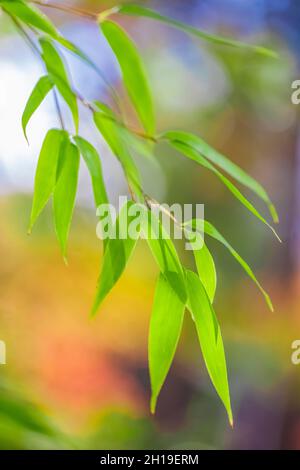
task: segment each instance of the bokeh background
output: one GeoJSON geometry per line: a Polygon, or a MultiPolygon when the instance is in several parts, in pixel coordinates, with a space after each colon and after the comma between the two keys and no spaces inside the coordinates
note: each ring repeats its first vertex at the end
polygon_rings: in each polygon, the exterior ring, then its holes
{"type": "MultiPolygon", "coordinates": [[[[0,337],[7,344],[7,364],[0,366],[0,448],[193,449],[300,449],[300,366],[291,364],[292,342],[300,337],[300,155],[299,108],[291,103],[291,83],[300,77],[300,3],[296,0],[183,0],[139,2],[202,29],[269,46],[279,52],[278,61],[228,48],[212,46],[147,19],[121,18],[120,22],[136,41],[144,57],[154,98],[158,129],[178,128],[195,131],[264,184],[278,208],[280,217],[279,233],[283,240],[282,245],[254,218],[246,212],[211,174],[163,146],[157,148],[154,161],[137,161],[143,174],[146,191],[162,202],[205,203],[206,216],[252,265],[273,299],[275,313],[269,312],[258,291],[221,246],[211,243],[218,270],[216,310],[222,327],[227,356],[235,425],[230,429],[224,410],[205,372],[193,325],[187,314],[176,358],[160,397],[155,418],[149,412],[150,389],[147,366],[147,334],[157,270],[145,244],[141,242],[125,273],[94,320],[88,317],[101,262],[101,244],[95,233],[97,221],[87,172],[82,164],[78,199],[69,242],[69,267],[64,266],[53,229],[50,204],[29,238],[27,232],[35,167],[40,146],[47,128],[58,125],[52,96],[48,98],[32,120],[28,133],[30,147],[23,137],[20,122],[23,109],[32,88],[43,71],[31,51],[18,35],[8,18],[0,16],[0,337]]],[[[121,95],[128,118],[134,123],[134,118],[121,83],[118,67],[96,25],[72,15],[47,9],[47,13],[66,36],[84,49],[104,71],[107,78],[121,95]]],[[[94,127],[88,112],[81,109],[81,133],[93,141],[101,153],[108,190],[112,201],[128,191],[122,172],[94,127]]],[[[85,97],[111,103],[105,86],[93,72],[66,52],[66,57],[76,86],[85,97]]],[[[113,6],[117,2],[69,0],[70,4],[97,11],[113,6]]],[[[191,260],[181,246],[181,256],[188,264],[191,260]]]]}

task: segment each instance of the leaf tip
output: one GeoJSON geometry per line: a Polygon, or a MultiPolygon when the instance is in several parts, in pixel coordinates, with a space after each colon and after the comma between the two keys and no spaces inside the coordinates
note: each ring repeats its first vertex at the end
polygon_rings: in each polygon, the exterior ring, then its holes
{"type": "Polygon", "coordinates": [[[274,223],[277,224],[279,223],[279,218],[278,213],[274,205],[272,203],[269,207],[270,212],[274,223]]]}
{"type": "Polygon", "coordinates": [[[157,397],[153,395],[151,396],[150,405],[150,411],[152,415],[154,415],[156,410],[157,398],[157,397]]]}

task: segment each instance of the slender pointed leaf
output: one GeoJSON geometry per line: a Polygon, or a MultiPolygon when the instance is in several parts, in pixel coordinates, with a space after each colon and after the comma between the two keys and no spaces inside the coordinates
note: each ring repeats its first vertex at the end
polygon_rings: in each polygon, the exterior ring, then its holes
{"type": "Polygon", "coordinates": [[[129,4],[131,5],[124,5],[120,6],[118,12],[123,14],[146,17],[152,19],[159,21],[183,31],[188,34],[213,43],[228,46],[245,49],[271,57],[277,57],[277,54],[272,50],[259,46],[248,44],[228,38],[218,36],[207,33],[196,28],[185,24],[181,22],[162,15],[157,12],[147,8],[137,5],[129,4]]]}
{"type": "Polygon", "coordinates": [[[60,150],[62,142],[67,136],[66,132],[56,129],[50,129],[48,132],[44,140],[40,154],[36,171],[34,189],[33,201],[30,219],[29,232],[31,230],[37,218],[40,214],[53,192],[56,182],[57,168],[60,150]]]}
{"type": "Polygon", "coordinates": [[[193,251],[197,269],[199,277],[204,287],[209,298],[212,304],[215,296],[217,282],[217,277],[215,265],[214,260],[209,250],[204,243],[201,249],[194,249],[193,251]]]}
{"type": "Polygon", "coordinates": [[[53,83],[48,76],[42,76],[39,80],[35,86],[26,104],[22,117],[22,124],[24,135],[28,142],[26,131],[27,125],[30,119],[34,113],[40,105],[48,93],[53,87],[53,83]]]}
{"type": "Polygon", "coordinates": [[[40,42],[42,49],[42,56],[44,61],[50,78],[56,86],[59,92],[69,107],[73,117],[76,133],[78,132],[79,121],[77,100],[76,96],[71,87],[69,80],[63,61],[60,56],[53,44],[47,39],[41,37],[40,42]]]}
{"type": "Polygon", "coordinates": [[[95,204],[97,208],[101,204],[108,204],[109,202],[105,185],[103,178],[101,162],[99,155],[96,149],[86,140],[81,137],[77,136],[73,138],[79,149],[80,152],[83,157],[91,177],[94,195],[95,204]]]}
{"type": "Polygon", "coordinates": [[[106,247],[103,259],[103,263],[101,273],[98,284],[96,295],[92,309],[91,315],[95,315],[103,301],[119,279],[124,271],[131,255],[136,245],[137,239],[131,238],[128,234],[129,221],[132,219],[129,212],[133,203],[129,201],[121,209],[115,225],[115,231],[116,237],[109,238],[106,247]]]}
{"type": "Polygon", "coordinates": [[[161,273],[157,283],[150,324],[148,348],[149,364],[149,368],[151,383],[152,394],[151,399],[151,412],[154,413],[158,396],[168,373],[174,357],[181,332],[183,322],[185,305],[180,300],[169,283],[161,273]]]}
{"type": "Polygon", "coordinates": [[[112,49],[119,63],[122,73],[124,84],[133,103],[139,117],[146,131],[151,135],[155,132],[155,124],[153,108],[151,94],[143,64],[140,57],[137,49],[135,45],[122,28],[116,24],[110,21],[103,21],[100,25],[101,29],[112,49]]]}
{"type": "Polygon", "coordinates": [[[114,116],[108,116],[103,112],[94,112],[94,121],[98,129],[114,154],[120,162],[124,170],[127,179],[137,195],[142,198],[140,177],[139,172],[129,151],[123,140],[118,124],[113,120],[114,116]]]}
{"type": "Polygon", "coordinates": [[[206,158],[230,175],[230,176],[243,185],[251,190],[266,203],[268,207],[274,222],[278,222],[278,215],[274,206],[265,190],[260,184],[237,165],[231,161],[208,144],[198,136],[184,131],[168,131],[160,136],[171,141],[176,141],[184,143],[203,155],[206,158]]]}
{"type": "Polygon", "coordinates": [[[27,1],[25,2],[21,0],[14,0],[12,1],[1,1],[0,6],[6,11],[12,15],[16,17],[25,23],[25,24],[30,25],[49,35],[54,38],[59,37],[59,34],[54,26],[47,16],[40,11],[27,1]]]}
{"type": "MultiPolygon", "coordinates": [[[[264,297],[267,304],[271,311],[273,311],[273,306],[270,297],[259,282],[256,277],[249,265],[229,243],[213,225],[207,221],[204,221],[204,231],[206,234],[218,241],[226,247],[231,254],[241,266],[247,274],[253,281],[259,289],[264,297]]],[[[197,220],[193,220],[186,223],[188,225],[196,229],[199,222],[197,220]]],[[[203,221],[200,221],[201,227],[203,227],[203,221]]]]}
{"type": "Polygon", "coordinates": [[[278,235],[275,230],[267,221],[258,211],[253,205],[239,190],[234,184],[230,181],[218,170],[207,160],[197,151],[185,144],[181,142],[177,141],[170,141],[171,145],[187,157],[197,162],[197,163],[213,172],[237,199],[256,217],[268,227],[269,227],[279,241],[281,241],[278,235]]]}
{"type": "Polygon", "coordinates": [[[64,258],[66,259],[67,241],[72,218],[78,182],[79,160],[79,152],[77,146],[68,141],[64,148],[63,154],[59,155],[62,160],[61,164],[61,168],[55,188],[53,197],[54,219],[56,232],[64,258]]]}
{"type": "Polygon", "coordinates": [[[181,302],[185,303],[187,298],[184,273],[182,266],[175,247],[170,237],[164,228],[158,216],[153,211],[145,210],[142,220],[142,232],[161,271],[181,301],[181,302]]]}
{"type": "Polygon", "coordinates": [[[233,425],[233,419],[230,400],[230,396],[227,373],[226,361],[221,331],[214,311],[204,287],[197,275],[190,271],[186,271],[187,287],[189,298],[189,308],[193,315],[203,356],[209,375],[214,386],[227,411],[230,424],[233,425]]]}

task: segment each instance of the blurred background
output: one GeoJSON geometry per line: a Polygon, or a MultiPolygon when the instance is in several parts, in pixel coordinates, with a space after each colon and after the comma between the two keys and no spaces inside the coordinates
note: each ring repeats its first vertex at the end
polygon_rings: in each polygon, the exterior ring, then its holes
{"type": "MultiPolygon", "coordinates": [[[[271,47],[280,53],[277,60],[201,42],[151,20],[125,17],[117,18],[138,44],[144,58],[155,102],[158,130],[177,128],[194,131],[245,169],[265,186],[278,208],[280,219],[278,231],[284,242],[281,246],[268,230],[238,204],[214,176],[163,146],[157,147],[154,161],[137,161],[143,175],[146,192],[162,202],[204,203],[206,218],[214,224],[252,266],[274,301],[275,313],[269,312],[258,291],[223,248],[214,243],[210,244],[218,269],[218,286],[215,308],[222,327],[227,357],[235,426],[230,428],[223,408],[206,374],[193,325],[187,314],[176,357],[158,402],[157,414],[153,417],[149,412],[150,388],[147,365],[147,334],[157,270],[145,244],[141,242],[123,277],[106,300],[98,316],[92,320],[88,317],[101,262],[101,243],[96,237],[96,219],[88,175],[81,164],[80,186],[69,245],[69,267],[64,265],[54,233],[50,204],[29,238],[27,232],[35,168],[40,147],[47,128],[58,125],[52,95],[47,98],[28,128],[29,148],[22,134],[21,117],[27,98],[43,70],[8,18],[0,15],[0,258],[0,339],[7,343],[7,364],[0,367],[0,448],[193,449],[300,449],[300,367],[291,363],[292,342],[300,337],[300,143],[299,108],[291,103],[292,82],[300,77],[300,3],[296,0],[183,0],[161,1],[139,1],[161,12],[204,30],[271,47]]],[[[134,123],[134,117],[122,85],[117,65],[97,26],[81,18],[51,9],[44,9],[62,32],[90,55],[122,97],[128,119],[134,123]]],[[[112,202],[127,191],[122,172],[96,130],[87,111],[81,109],[81,134],[89,138],[98,148],[102,158],[106,183],[112,202]]],[[[112,105],[106,88],[93,71],[65,52],[75,85],[87,98],[101,100],[112,105]]],[[[98,12],[118,2],[69,0],[70,5],[98,12]]],[[[183,261],[191,263],[190,255],[180,246],[183,261]]],[[[71,120],[65,108],[65,120],[71,120]]]]}

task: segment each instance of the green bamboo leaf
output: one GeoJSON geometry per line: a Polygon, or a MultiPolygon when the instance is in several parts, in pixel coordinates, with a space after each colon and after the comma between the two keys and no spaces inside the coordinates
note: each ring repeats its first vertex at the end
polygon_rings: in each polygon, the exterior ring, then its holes
{"type": "Polygon", "coordinates": [[[175,141],[182,142],[201,154],[206,158],[230,175],[230,176],[243,185],[251,190],[266,203],[268,207],[274,222],[278,223],[278,215],[274,206],[265,190],[260,184],[237,165],[231,161],[208,144],[198,136],[184,131],[166,131],[161,137],[169,140],[170,141],[175,141]]]}
{"type": "Polygon", "coordinates": [[[182,266],[175,247],[170,237],[164,228],[160,220],[159,215],[149,210],[144,210],[141,225],[143,235],[146,240],[153,255],[162,273],[165,277],[182,303],[185,303],[187,298],[184,273],[182,266]]]}
{"type": "Polygon", "coordinates": [[[209,375],[214,386],[227,411],[230,424],[233,425],[233,419],[231,407],[225,353],[220,328],[214,311],[204,287],[197,275],[191,271],[187,271],[186,275],[189,300],[188,306],[192,313],[195,323],[203,356],[209,375]]]}
{"type": "Polygon", "coordinates": [[[67,133],[64,131],[56,129],[50,129],[48,132],[44,140],[40,154],[36,171],[34,189],[33,201],[30,219],[29,232],[30,232],[37,218],[40,214],[53,192],[56,183],[57,169],[58,162],[62,141],[67,138],[67,133]]]}
{"type": "Polygon", "coordinates": [[[94,113],[94,121],[98,129],[110,148],[114,155],[117,157],[121,164],[125,173],[126,177],[135,193],[142,199],[143,197],[141,190],[141,185],[140,174],[128,149],[124,142],[123,137],[115,117],[111,110],[106,108],[104,110],[94,113]]]}
{"type": "Polygon", "coordinates": [[[46,15],[45,15],[31,4],[28,3],[21,0],[15,0],[11,1],[1,1],[0,4],[2,8],[10,14],[16,17],[22,21],[26,24],[34,27],[56,39],[59,35],[55,27],[51,22],[46,15]]]}
{"type": "MultiPolygon", "coordinates": [[[[218,241],[226,247],[231,254],[241,266],[247,274],[253,281],[261,292],[264,297],[267,304],[271,311],[273,311],[273,306],[270,297],[259,282],[256,277],[249,265],[228,242],[221,234],[212,224],[207,221],[204,221],[204,232],[211,237],[218,241]]],[[[185,225],[189,226],[196,230],[199,223],[202,230],[203,225],[203,221],[192,220],[194,221],[185,222],[187,223],[185,225]]]]}
{"type": "Polygon", "coordinates": [[[27,125],[30,119],[34,113],[40,105],[48,93],[53,87],[53,83],[48,76],[42,76],[39,80],[35,86],[26,104],[22,117],[22,126],[25,138],[28,142],[26,131],[27,125]]]}
{"type": "Polygon", "coordinates": [[[148,345],[149,367],[152,393],[151,400],[151,412],[155,413],[156,402],[173,360],[181,333],[184,315],[185,305],[180,300],[164,276],[160,274],[157,284],[152,312],[150,324],[148,345]]]}
{"type": "Polygon", "coordinates": [[[56,232],[64,258],[66,261],[67,242],[74,206],[77,189],[79,165],[79,152],[77,147],[68,140],[60,157],[61,161],[60,163],[61,167],[59,173],[53,196],[54,219],[56,232]]]}
{"type": "Polygon", "coordinates": [[[207,33],[196,28],[185,24],[181,22],[162,15],[150,9],[137,5],[129,4],[131,5],[123,5],[118,8],[118,12],[127,15],[140,16],[145,17],[159,21],[183,31],[188,34],[213,43],[237,48],[241,48],[270,57],[276,58],[277,54],[272,50],[259,46],[248,44],[228,38],[218,36],[207,33]]]}
{"type": "Polygon", "coordinates": [[[108,240],[103,259],[103,263],[96,294],[93,306],[91,311],[91,315],[94,316],[105,298],[120,278],[125,269],[131,255],[136,245],[137,239],[130,237],[128,231],[129,225],[132,218],[130,210],[133,204],[130,200],[121,209],[115,224],[115,237],[111,236],[108,240]]]}
{"type": "Polygon", "coordinates": [[[171,145],[187,157],[195,161],[204,167],[213,172],[237,199],[256,217],[268,227],[269,227],[279,241],[281,242],[279,237],[275,230],[267,221],[258,211],[253,205],[239,190],[236,186],[232,183],[228,179],[197,151],[185,144],[179,141],[170,141],[171,145]]]}
{"type": "Polygon", "coordinates": [[[140,57],[137,49],[135,45],[122,28],[116,24],[110,21],[104,21],[99,24],[102,31],[114,53],[119,63],[122,73],[124,84],[133,103],[139,117],[146,131],[151,135],[155,132],[155,122],[151,94],[143,64],[140,57]]]}
{"type": "Polygon", "coordinates": [[[45,38],[41,38],[40,42],[42,49],[42,57],[44,61],[50,78],[53,82],[61,95],[69,107],[73,117],[76,133],[78,132],[79,120],[77,100],[76,96],[72,89],[63,61],[53,44],[49,40],[45,38]]]}
{"type": "Polygon", "coordinates": [[[73,138],[85,162],[91,177],[92,185],[94,194],[94,198],[96,207],[97,207],[101,204],[108,204],[109,202],[104,181],[103,178],[101,162],[99,155],[96,149],[86,140],[81,137],[77,136],[73,138]]]}
{"type": "Polygon", "coordinates": [[[215,295],[217,283],[217,277],[215,265],[214,260],[209,250],[204,243],[201,249],[194,249],[193,251],[197,269],[199,277],[205,289],[211,303],[213,303],[215,295]]]}

